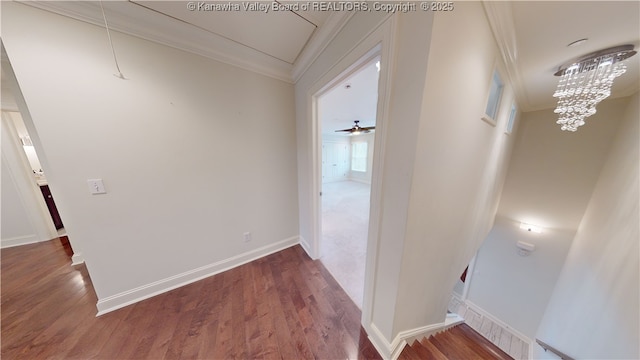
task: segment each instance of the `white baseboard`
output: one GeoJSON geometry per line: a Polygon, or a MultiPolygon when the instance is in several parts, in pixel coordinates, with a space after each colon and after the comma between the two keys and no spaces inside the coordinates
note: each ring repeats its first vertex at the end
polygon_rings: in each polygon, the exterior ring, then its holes
{"type": "Polygon", "coordinates": [[[369,328],[367,332],[368,333],[368,337],[372,344],[376,349],[383,359],[391,359],[391,355],[393,351],[392,352],[391,344],[382,333],[374,324],[370,324],[369,328]]]}
{"type": "Polygon", "coordinates": [[[72,260],[72,264],[70,265],[78,265],[84,263],[85,260],[84,259],[81,253],[74,253],[71,259],[72,260]]]}
{"type": "Polygon", "coordinates": [[[32,235],[27,235],[9,238],[0,240],[0,248],[6,248],[24,245],[36,243],[49,240],[51,239],[41,240],[38,239],[36,234],[30,234],[32,235]]]}
{"type": "Polygon", "coordinates": [[[317,258],[313,256],[313,252],[312,252],[310,244],[301,236],[299,236],[299,243],[303,249],[311,259],[316,260],[317,260],[317,258]]]}
{"type": "Polygon", "coordinates": [[[468,308],[484,317],[485,317],[517,337],[522,341],[528,344],[528,353],[529,359],[533,359],[533,349],[535,342],[530,338],[493,315],[476,304],[468,300],[462,301],[468,308]]]}
{"type": "Polygon", "coordinates": [[[397,360],[406,345],[411,343],[416,340],[424,338],[446,330],[465,321],[457,315],[454,316],[447,316],[444,322],[429,325],[399,332],[391,343],[390,343],[373,323],[370,327],[372,331],[369,335],[369,339],[384,359],[397,360]]]}
{"type": "Polygon", "coordinates": [[[523,341],[527,342],[531,346],[532,339],[525,335],[521,332],[509,325],[487,311],[482,308],[476,304],[468,300],[463,302],[470,308],[474,311],[478,313],[482,316],[487,318],[493,322],[497,324],[519,338],[523,341]]]}
{"type": "Polygon", "coordinates": [[[413,341],[427,337],[446,330],[465,321],[457,315],[455,316],[446,316],[444,323],[438,323],[400,332],[391,344],[393,350],[391,359],[396,360],[399,356],[406,345],[413,343],[413,341]]]}
{"type": "Polygon", "coordinates": [[[402,335],[403,339],[409,344],[413,343],[416,340],[420,340],[426,337],[427,338],[438,333],[445,331],[452,327],[464,322],[463,318],[456,314],[448,314],[444,322],[427,326],[404,332],[402,335]]]}
{"type": "Polygon", "coordinates": [[[111,296],[98,300],[97,304],[98,312],[96,317],[126,306],[194,282],[202,279],[225,271],[279,251],[286,249],[299,243],[299,237],[295,236],[236,256],[211,264],[200,267],[180,274],[145,285],[111,296]]]}
{"type": "Polygon", "coordinates": [[[369,180],[361,179],[350,177],[349,180],[350,181],[361,183],[369,185],[371,185],[371,181],[369,180]]]}

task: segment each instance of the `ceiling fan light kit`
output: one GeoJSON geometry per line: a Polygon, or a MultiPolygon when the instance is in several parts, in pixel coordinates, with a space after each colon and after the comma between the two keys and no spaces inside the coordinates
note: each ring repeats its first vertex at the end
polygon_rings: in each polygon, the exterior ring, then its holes
{"type": "Polygon", "coordinates": [[[351,134],[352,135],[358,135],[362,133],[368,133],[375,129],[375,126],[363,127],[359,126],[359,124],[360,120],[354,120],[354,125],[353,127],[348,129],[337,130],[334,132],[347,132],[351,134]]]}
{"type": "Polygon", "coordinates": [[[623,61],[636,54],[633,45],[623,45],[602,50],[586,55],[560,67],[554,75],[561,77],[553,97],[558,98],[557,108],[553,111],[560,116],[556,123],[561,125],[561,130],[574,132],[585,123],[586,118],[596,113],[596,105],[610,95],[614,79],[625,73],[627,68],[623,61]]]}

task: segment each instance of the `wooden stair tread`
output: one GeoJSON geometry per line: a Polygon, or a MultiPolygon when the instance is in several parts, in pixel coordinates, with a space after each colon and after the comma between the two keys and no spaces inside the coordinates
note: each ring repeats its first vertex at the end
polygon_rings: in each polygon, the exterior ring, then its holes
{"type": "Polygon", "coordinates": [[[447,357],[435,347],[435,345],[427,339],[425,337],[420,343],[431,355],[432,356],[427,359],[440,360],[447,360],[447,357]]]}
{"type": "Polygon", "coordinates": [[[400,356],[399,355],[399,360],[419,360],[423,359],[416,351],[412,346],[405,346],[400,356]]]}
{"type": "Polygon", "coordinates": [[[423,339],[405,347],[398,359],[405,360],[434,359],[434,360],[473,359],[513,360],[513,358],[486,339],[466,324],[460,324],[445,331],[423,339]]]}
{"type": "Polygon", "coordinates": [[[477,358],[477,354],[474,350],[474,344],[469,344],[463,339],[456,336],[449,331],[446,331],[435,336],[433,340],[436,347],[448,357],[452,359],[470,359],[477,358]]]}
{"type": "Polygon", "coordinates": [[[444,360],[448,360],[440,351],[427,341],[425,346],[422,342],[415,341],[413,346],[420,355],[422,360],[423,359],[444,360]]]}
{"type": "Polygon", "coordinates": [[[492,343],[466,324],[461,324],[451,329],[452,332],[468,339],[478,345],[477,351],[485,356],[496,359],[505,360],[514,359],[501,349],[492,343]]]}

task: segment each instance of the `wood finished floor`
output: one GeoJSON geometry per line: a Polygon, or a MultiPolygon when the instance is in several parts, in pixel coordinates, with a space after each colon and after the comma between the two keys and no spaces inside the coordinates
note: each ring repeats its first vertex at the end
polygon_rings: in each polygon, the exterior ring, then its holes
{"type": "Polygon", "coordinates": [[[95,318],[97,300],[85,265],[70,267],[70,258],[58,239],[46,242],[1,250],[1,359],[314,359],[381,359],[360,325],[360,311],[320,262],[311,260],[298,245],[236,268],[95,318]]]}

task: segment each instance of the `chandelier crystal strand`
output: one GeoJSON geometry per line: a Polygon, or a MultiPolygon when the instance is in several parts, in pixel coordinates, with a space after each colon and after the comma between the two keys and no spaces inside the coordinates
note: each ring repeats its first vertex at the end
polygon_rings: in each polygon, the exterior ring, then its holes
{"type": "Polygon", "coordinates": [[[556,90],[553,96],[559,100],[554,112],[560,116],[557,121],[562,130],[574,132],[585,123],[586,118],[596,113],[596,105],[603,100],[610,96],[614,79],[625,73],[627,68],[622,61],[628,57],[621,53],[610,53],[575,63],[563,70],[556,90]]]}

